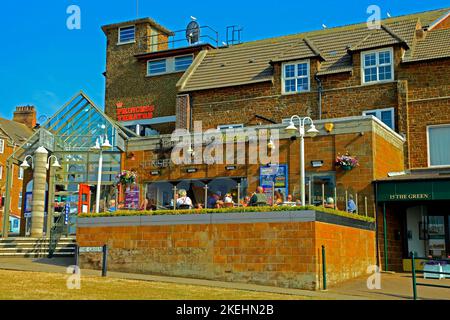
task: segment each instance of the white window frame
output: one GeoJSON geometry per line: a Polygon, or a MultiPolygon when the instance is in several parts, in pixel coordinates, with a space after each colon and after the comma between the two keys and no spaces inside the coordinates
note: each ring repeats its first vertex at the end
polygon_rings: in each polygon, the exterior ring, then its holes
{"type": "Polygon", "coordinates": [[[0,179],[3,179],[3,165],[0,165],[0,179]]]}
{"type": "Polygon", "coordinates": [[[283,95],[298,94],[306,92],[310,92],[311,88],[310,69],[310,60],[300,60],[298,61],[294,61],[282,63],[282,70],[281,85],[282,93],[283,95]],[[286,92],[285,87],[285,81],[294,79],[296,80],[301,78],[307,78],[308,80],[308,90],[301,91],[297,91],[297,82],[296,85],[296,91],[286,92]],[[295,74],[297,74],[297,65],[299,64],[303,64],[306,63],[307,67],[307,76],[302,76],[300,77],[296,75],[295,77],[286,79],[285,72],[285,66],[290,65],[294,65],[295,67],[295,74]]]}
{"type": "Polygon", "coordinates": [[[18,209],[21,210],[22,208],[23,196],[23,192],[21,191],[19,192],[18,203],[18,209]]]}
{"type": "Polygon", "coordinates": [[[193,54],[189,54],[187,55],[177,56],[173,58],[174,63],[173,64],[173,68],[174,72],[185,72],[192,64],[194,60],[194,56],[193,54]],[[189,66],[184,70],[176,70],[176,60],[180,58],[185,58],[187,57],[191,57],[192,59],[192,60],[189,66]]]}
{"type": "Polygon", "coordinates": [[[164,58],[159,59],[149,60],[147,62],[147,76],[150,77],[157,76],[169,73],[168,70],[169,66],[169,62],[168,59],[164,58]],[[151,74],[149,72],[149,64],[152,62],[157,62],[160,61],[165,61],[165,63],[166,67],[164,72],[160,72],[151,74]]]}
{"type": "Polygon", "coordinates": [[[24,169],[21,167],[20,166],[18,173],[18,178],[19,180],[23,180],[24,178],[24,169]]]}
{"type": "Polygon", "coordinates": [[[368,85],[373,84],[390,82],[394,81],[395,77],[394,72],[394,54],[393,49],[394,48],[390,47],[389,48],[385,48],[374,50],[367,51],[363,51],[360,53],[361,67],[361,83],[364,85],[368,85]],[[386,64],[380,65],[379,62],[379,52],[386,52],[384,51],[389,51],[391,56],[391,72],[392,78],[388,80],[379,80],[379,67],[386,66],[388,65],[386,64]],[[376,67],[377,71],[377,79],[376,81],[372,81],[366,82],[365,79],[365,55],[372,54],[376,52],[376,62],[375,66],[370,66],[372,67],[376,67]]]}
{"type": "Polygon", "coordinates": [[[431,165],[430,150],[430,140],[429,129],[431,128],[446,127],[450,127],[450,123],[446,124],[432,125],[427,125],[426,130],[427,148],[427,163],[428,167],[433,168],[445,168],[450,167],[450,164],[444,165],[431,165]]]}
{"type": "Polygon", "coordinates": [[[5,141],[4,139],[0,139],[0,154],[3,154],[4,153],[5,145],[5,141]]]}
{"type": "Polygon", "coordinates": [[[396,130],[395,123],[395,108],[391,107],[389,108],[375,109],[371,110],[367,110],[363,111],[363,116],[367,116],[367,113],[371,113],[375,112],[377,114],[375,117],[382,122],[387,126],[382,120],[381,115],[382,112],[385,111],[391,111],[391,119],[393,127],[391,129],[395,131],[396,130]]]}
{"type": "Polygon", "coordinates": [[[154,59],[150,60],[147,60],[147,70],[146,72],[148,77],[158,76],[168,74],[186,72],[187,68],[186,70],[178,70],[180,71],[175,70],[175,60],[176,58],[180,58],[190,56],[192,57],[192,61],[191,66],[195,59],[195,58],[193,54],[189,54],[187,55],[183,55],[171,57],[154,59]],[[165,60],[166,62],[166,71],[164,72],[157,73],[153,74],[149,74],[149,64],[152,62],[156,61],[160,61],[161,60],[165,60]]]}
{"type": "Polygon", "coordinates": [[[117,44],[120,45],[122,45],[134,43],[136,42],[136,26],[134,25],[129,25],[127,26],[123,26],[118,28],[118,40],[117,44]],[[122,42],[121,39],[121,30],[123,29],[130,28],[133,27],[134,29],[134,39],[132,40],[122,42]]]}

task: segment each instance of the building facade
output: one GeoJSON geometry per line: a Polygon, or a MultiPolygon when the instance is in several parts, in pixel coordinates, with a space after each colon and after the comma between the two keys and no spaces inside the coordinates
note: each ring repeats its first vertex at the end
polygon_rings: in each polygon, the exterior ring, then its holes
{"type": "MultiPolygon", "coordinates": [[[[262,184],[269,199],[278,191],[286,201],[288,195],[301,200],[300,136],[285,132],[293,116],[310,117],[318,131],[316,138],[305,138],[306,204],[322,205],[331,197],[335,208],[346,210],[349,198],[353,197],[356,203],[355,213],[375,217],[377,221],[379,263],[387,270],[401,270],[412,250],[419,256],[447,257],[450,253],[450,212],[442,210],[449,205],[450,153],[448,148],[450,133],[450,7],[421,13],[384,19],[375,28],[364,23],[242,43],[219,46],[217,31],[191,22],[186,31],[171,31],[149,18],[102,26],[107,40],[105,110],[104,114],[82,94],[64,107],[40,130],[52,138],[45,148],[58,157],[64,169],[49,186],[49,200],[58,195],[70,204],[74,215],[93,211],[98,155],[93,154],[91,147],[106,128],[114,147],[110,169],[101,180],[105,198],[110,199],[115,177],[121,169],[137,173],[138,189],[124,190],[118,201],[127,208],[135,208],[145,203],[151,209],[172,207],[176,190],[185,189],[198,207],[208,207],[209,198],[229,193],[237,204],[262,184]],[[215,149],[226,161],[207,163],[202,156],[219,141],[223,146],[239,144],[245,152],[239,163],[233,150],[231,157],[225,149],[215,149]],[[190,138],[189,147],[181,152],[187,163],[175,165],[172,157],[178,141],[170,135],[175,129],[184,130],[179,140],[190,138]],[[336,156],[348,154],[358,159],[360,165],[348,171],[336,165],[336,156]],[[255,133],[257,138],[264,134],[273,147],[254,145],[255,133]],[[231,142],[223,139],[228,132],[237,135],[231,142]],[[208,131],[215,139],[203,137],[208,131]],[[194,143],[201,132],[201,141],[194,143]],[[89,126],[79,125],[86,120],[89,126]],[[251,160],[256,154],[258,162],[251,160]]],[[[40,136],[29,149],[16,152],[13,156],[16,166],[46,140],[40,136]]]]}
{"type": "MultiPolygon", "coordinates": [[[[416,213],[407,213],[409,206],[414,207],[424,199],[414,199],[401,203],[383,198],[375,186],[395,176],[415,180],[416,172],[446,177],[445,166],[450,166],[450,156],[444,151],[450,132],[450,83],[449,8],[436,10],[382,20],[377,28],[369,28],[365,23],[321,30],[221,47],[211,46],[187,46],[172,50],[165,48],[138,53],[142,25],[135,24],[136,39],[127,45],[133,53],[119,61],[109,58],[107,77],[107,88],[115,81],[135,83],[134,88],[146,85],[157,91],[145,90],[145,94],[131,94],[137,101],[130,106],[153,105],[155,110],[164,110],[175,116],[176,127],[193,131],[195,121],[202,121],[202,129],[233,129],[275,127],[289,123],[289,118],[295,114],[312,117],[320,128],[320,136],[306,143],[306,169],[307,183],[314,185],[314,176],[320,171],[324,178],[327,196],[333,196],[333,188],[349,193],[356,194],[369,203],[361,212],[377,213],[379,229],[379,253],[386,269],[401,269],[410,251],[417,251],[417,256],[446,256],[450,253],[448,213],[443,213],[442,224],[444,249],[432,253],[428,240],[420,240],[416,232],[416,213]],[[359,137],[353,140],[340,131],[328,132],[324,126],[331,123],[339,129],[348,117],[362,117],[352,123],[358,127],[370,115],[378,119],[377,125],[390,130],[396,141],[388,140],[384,144],[365,141],[367,132],[375,138],[373,131],[359,130],[359,137]],[[364,165],[344,174],[334,167],[335,156],[348,152],[357,156],[364,165]],[[201,50],[193,55],[192,63],[184,72],[174,73],[172,65],[179,53],[192,48],[201,50]],[[120,71],[125,62],[131,64],[132,76],[120,71]],[[321,160],[324,165],[318,169],[312,166],[314,160],[321,160]],[[169,94],[168,104],[162,103],[159,98],[169,94]],[[422,247],[410,245],[415,241],[422,242],[422,247]],[[402,156],[397,152],[401,143],[402,156]],[[161,80],[166,84],[160,88],[161,80]]],[[[219,181],[219,185],[247,186],[238,192],[245,195],[261,182],[260,167],[248,165],[232,167],[202,165],[170,168],[167,159],[171,146],[163,141],[169,138],[147,132],[150,137],[131,139],[123,167],[136,169],[142,184],[161,184],[160,191],[148,191],[159,206],[168,201],[174,185],[196,191],[197,198],[202,198],[202,188],[214,178],[231,177],[234,182],[219,181]],[[199,182],[178,185],[183,180],[199,182]]],[[[280,163],[288,166],[287,192],[298,197],[300,177],[298,162],[298,141],[280,139],[280,163]]],[[[116,102],[125,99],[106,90],[106,110],[111,117],[115,117],[116,102]]],[[[111,51],[122,50],[121,46],[111,41],[118,36],[113,32],[108,38],[108,57],[111,51]]],[[[422,209],[420,216],[424,226],[429,226],[428,215],[422,209]]],[[[344,196],[336,196],[339,207],[345,206],[344,196]]],[[[158,134],[169,133],[162,130],[155,130],[158,134]]],[[[311,193],[321,196],[320,189],[311,193]]]]}
{"type": "Polygon", "coordinates": [[[0,118],[0,185],[2,198],[1,203],[0,221],[3,223],[3,215],[5,200],[7,174],[11,175],[11,182],[12,188],[10,206],[10,216],[8,220],[9,225],[8,228],[12,234],[18,234],[20,231],[20,225],[25,196],[24,197],[23,188],[24,173],[23,169],[15,167],[9,174],[8,166],[8,158],[23,144],[30,138],[36,125],[36,111],[34,107],[30,106],[17,107],[12,120],[0,118]]]}

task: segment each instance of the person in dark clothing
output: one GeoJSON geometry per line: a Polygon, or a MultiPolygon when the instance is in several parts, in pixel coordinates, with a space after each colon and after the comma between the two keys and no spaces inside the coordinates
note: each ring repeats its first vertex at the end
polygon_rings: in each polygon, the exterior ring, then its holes
{"type": "Polygon", "coordinates": [[[260,186],[258,186],[256,192],[252,196],[249,203],[249,206],[267,206],[267,198],[264,192],[264,189],[260,186]]]}

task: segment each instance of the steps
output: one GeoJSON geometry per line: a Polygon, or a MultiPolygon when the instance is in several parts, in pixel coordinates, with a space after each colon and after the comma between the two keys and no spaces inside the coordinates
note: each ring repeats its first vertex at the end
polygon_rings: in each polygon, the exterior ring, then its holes
{"type": "MultiPolygon", "coordinates": [[[[49,245],[50,240],[45,238],[29,238],[19,237],[17,238],[12,238],[0,239],[0,259],[3,257],[24,257],[31,258],[48,257],[49,245]]],[[[64,237],[59,240],[53,256],[56,257],[75,257],[76,238],[72,237],[64,238],[64,237]]]]}

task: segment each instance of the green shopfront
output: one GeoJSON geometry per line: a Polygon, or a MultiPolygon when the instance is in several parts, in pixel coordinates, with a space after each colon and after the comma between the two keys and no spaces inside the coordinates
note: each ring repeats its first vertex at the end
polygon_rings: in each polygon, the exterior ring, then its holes
{"type": "Polygon", "coordinates": [[[375,184],[378,208],[378,230],[379,258],[384,270],[401,271],[407,271],[410,267],[410,253],[414,252],[417,257],[440,259],[447,259],[450,255],[450,173],[443,172],[423,175],[410,174],[379,181],[375,184]]]}

